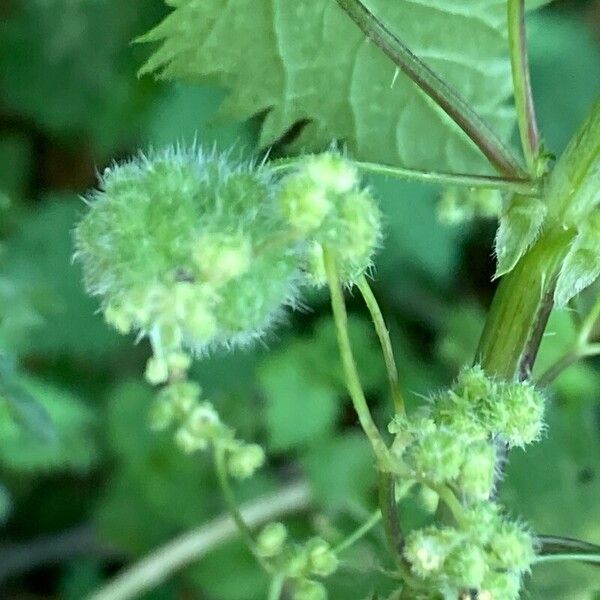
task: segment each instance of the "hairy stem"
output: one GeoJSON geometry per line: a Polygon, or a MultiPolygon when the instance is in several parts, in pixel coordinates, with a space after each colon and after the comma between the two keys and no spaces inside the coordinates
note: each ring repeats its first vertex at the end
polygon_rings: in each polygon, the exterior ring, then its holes
{"type": "Polygon", "coordinates": [[[536,557],[534,564],[558,561],[579,561],[591,563],[596,563],[600,564],[600,554],[587,554],[583,553],[581,554],[550,554],[536,557]]]}
{"type": "Polygon", "coordinates": [[[344,370],[347,390],[352,401],[362,427],[370,442],[379,465],[380,471],[389,471],[391,462],[388,449],[373,419],[363,391],[349,339],[347,313],[334,255],[325,248],[324,253],[324,260],[328,283],[330,289],[332,310],[337,331],[338,344],[344,370]]]}
{"type": "Polygon", "coordinates": [[[396,413],[405,413],[405,404],[400,390],[397,369],[390,337],[381,311],[377,301],[365,276],[364,275],[359,278],[357,285],[364,299],[371,316],[382,349],[392,396],[396,413]]]}
{"type": "Polygon", "coordinates": [[[285,582],[285,575],[280,573],[273,575],[269,589],[267,600],[280,600],[285,582]]]}
{"type": "MultiPolygon", "coordinates": [[[[349,159],[355,167],[364,173],[387,176],[406,181],[411,181],[469,188],[496,189],[512,193],[516,193],[526,196],[538,196],[542,193],[537,182],[524,179],[512,179],[504,177],[471,174],[424,171],[393,166],[384,164],[359,161],[349,159]]],[[[270,169],[276,172],[293,168],[303,159],[299,158],[286,158],[273,160],[268,163],[270,169]]]]}
{"type": "Polygon", "coordinates": [[[336,0],[340,6],[366,35],[414,82],[463,130],[500,173],[514,179],[527,179],[527,174],[504,144],[494,132],[463,98],[436,74],[421,60],[384,24],[359,0],[336,0]]]}
{"type": "Polygon", "coordinates": [[[540,149],[540,138],[536,118],[530,79],[528,59],[524,0],[507,0],[508,33],[509,45],[515,101],[520,135],[523,151],[529,171],[532,176],[536,177],[536,165],[540,149]]]}
{"type": "MultiPolygon", "coordinates": [[[[128,567],[103,587],[90,595],[86,600],[128,600],[138,597],[167,579],[175,572],[207,555],[211,550],[233,538],[240,532],[231,515],[223,515],[201,527],[191,530],[152,552],[133,565],[128,567]]],[[[305,510],[309,507],[311,500],[310,490],[306,483],[296,483],[273,494],[263,497],[244,505],[240,510],[243,520],[252,528],[294,512],[305,510]]]]}

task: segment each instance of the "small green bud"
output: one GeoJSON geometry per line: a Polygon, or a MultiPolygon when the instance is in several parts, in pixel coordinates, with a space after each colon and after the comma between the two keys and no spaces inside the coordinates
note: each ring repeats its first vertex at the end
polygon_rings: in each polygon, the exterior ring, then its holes
{"type": "Polygon", "coordinates": [[[438,574],[441,570],[448,555],[457,541],[457,532],[448,528],[444,529],[439,529],[435,527],[429,527],[424,529],[412,531],[407,537],[404,552],[404,556],[411,566],[411,570],[419,577],[426,578],[438,574]]]}
{"type": "Polygon", "coordinates": [[[191,433],[187,427],[183,426],[177,430],[175,437],[175,443],[184,453],[189,454],[193,453],[199,450],[203,450],[208,447],[208,443],[207,439],[199,436],[192,432],[191,433]]]}
{"type": "Polygon", "coordinates": [[[264,464],[265,458],[265,454],[263,448],[256,444],[243,444],[233,449],[228,458],[228,469],[232,477],[239,479],[244,479],[251,476],[264,464]]]}
{"type": "Polygon", "coordinates": [[[275,523],[271,523],[264,527],[259,534],[256,541],[257,549],[261,557],[270,558],[279,555],[283,548],[287,535],[287,528],[281,523],[277,522],[275,523]]]}
{"type": "Polygon", "coordinates": [[[204,402],[197,406],[190,411],[185,422],[185,427],[191,434],[204,439],[210,439],[214,438],[221,428],[221,423],[218,414],[210,402],[204,402]]]}
{"type": "Polygon", "coordinates": [[[526,382],[505,384],[499,388],[498,396],[493,398],[489,408],[492,428],[511,446],[522,447],[539,439],[544,427],[544,420],[545,400],[542,394],[532,385],[526,382]]]}
{"type": "Polygon", "coordinates": [[[487,562],[485,554],[479,546],[471,543],[467,543],[458,545],[448,556],[444,564],[444,572],[451,580],[454,585],[461,588],[479,588],[485,577],[487,570],[487,562]]]}
{"type": "Polygon", "coordinates": [[[450,187],[445,189],[437,206],[437,212],[438,218],[443,224],[450,225],[456,225],[477,218],[493,218],[498,217],[502,209],[502,198],[501,193],[497,190],[479,188],[479,189],[466,190],[455,187],[450,187]]]}
{"type": "Polygon", "coordinates": [[[167,360],[168,367],[170,372],[181,374],[185,373],[189,368],[191,364],[191,358],[188,353],[182,352],[173,352],[168,355],[167,360]]]}
{"type": "Polygon", "coordinates": [[[461,467],[458,482],[461,492],[471,501],[488,499],[493,489],[496,463],[496,454],[492,443],[482,441],[470,445],[467,449],[465,459],[461,467]]]}
{"type": "Polygon", "coordinates": [[[519,575],[511,572],[490,572],[485,578],[478,596],[479,600],[518,600],[520,594],[521,580],[519,575]]]}
{"type": "Polygon", "coordinates": [[[503,568],[520,572],[528,571],[535,557],[535,547],[534,540],[530,532],[519,524],[511,521],[504,521],[492,537],[490,543],[490,547],[492,552],[500,564],[503,568]]]}
{"type": "Polygon", "coordinates": [[[176,419],[185,419],[196,405],[201,395],[201,387],[196,383],[191,381],[183,380],[171,383],[165,387],[159,392],[158,397],[159,401],[164,401],[171,404],[174,410],[176,419]]]}
{"type": "Polygon", "coordinates": [[[165,359],[154,356],[147,361],[145,373],[145,377],[148,382],[153,385],[157,385],[166,382],[169,376],[168,364],[165,359]]]}
{"type": "Polygon", "coordinates": [[[308,573],[308,568],[309,564],[308,559],[308,554],[305,547],[294,547],[286,557],[285,564],[285,570],[289,577],[294,578],[304,578],[308,573]]]}
{"type": "Polygon", "coordinates": [[[334,573],[337,569],[339,564],[338,558],[326,541],[321,538],[313,538],[307,543],[307,547],[310,572],[315,575],[323,577],[327,577],[334,573]]]}
{"type": "Polygon", "coordinates": [[[426,486],[420,486],[418,497],[420,505],[429,513],[431,514],[435,513],[438,508],[439,504],[439,495],[435,491],[430,488],[426,486]]]}
{"type": "Polygon", "coordinates": [[[453,389],[454,393],[469,403],[474,406],[486,399],[495,393],[496,384],[491,378],[486,375],[481,366],[476,365],[471,367],[463,369],[459,374],[453,389]]]}
{"type": "Polygon", "coordinates": [[[495,251],[497,258],[497,265],[495,277],[499,277],[511,271],[523,255],[535,241],[540,234],[547,212],[547,208],[543,201],[539,199],[515,194],[512,199],[505,214],[501,218],[495,241],[495,251]]]}
{"type": "Polygon", "coordinates": [[[316,231],[322,224],[326,216],[332,210],[332,205],[327,196],[326,189],[316,184],[313,179],[303,173],[298,173],[285,178],[282,183],[282,189],[280,193],[280,202],[282,211],[290,225],[297,231],[304,235],[316,231]]]}
{"type": "Polygon", "coordinates": [[[150,428],[156,431],[162,431],[168,428],[173,422],[175,418],[175,411],[172,403],[164,400],[164,398],[158,398],[152,405],[149,418],[150,418],[150,428]]]}
{"type": "Polygon", "coordinates": [[[218,286],[245,273],[250,268],[252,250],[250,238],[242,235],[232,236],[234,235],[212,234],[203,237],[198,243],[192,257],[197,267],[205,280],[218,286]]]}
{"type": "Polygon", "coordinates": [[[338,194],[344,194],[354,189],[359,184],[358,172],[351,162],[347,160],[337,153],[326,153],[318,155],[310,156],[306,160],[305,171],[309,178],[319,187],[323,188],[328,191],[338,194]]]}
{"type": "Polygon", "coordinates": [[[484,501],[465,508],[463,512],[462,526],[466,535],[478,545],[483,545],[487,544],[503,522],[500,513],[500,509],[498,505],[489,501],[484,501]]]}
{"type": "Polygon", "coordinates": [[[426,478],[436,483],[446,482],[455,479],[459,474],[464,458],[464,442],[455,432],[448,428],[440,428],[435,431],[423,434],[418,441],[407,450],[407,463],[414,468],[418,475],[426,478]]]}
{"type": "Polygon", "coordinates": [[[326,589],[321,583],[313,580],[302,579],[296,582],[292,596],[292,600],[326,600],[328,596],[326,589]]]}

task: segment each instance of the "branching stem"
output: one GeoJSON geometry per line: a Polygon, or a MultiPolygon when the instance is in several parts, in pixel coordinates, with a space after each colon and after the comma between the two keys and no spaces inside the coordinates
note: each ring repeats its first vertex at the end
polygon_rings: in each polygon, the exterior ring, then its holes
{"type": "Polygon", "coordinates": [[[462,97],[423,62],[383,23],[359,0],[335,0],[364,33],[370,39],[457,124],[475,144],[501,174],[516,179],[527,179],[527,174],[504,144],[495,133],[462,97]]]}
{"type": "Polygon", "coordinates": [[[326,273],[331,296],[331,305],[337,332],[338,344],[345,375],[347,390],[352,401],[362,427],[370,442],[378,462],[380,471],[389,471],[391,462],[388,449],[373,419],[364,394],[352,350],[349,336],[347,315],[343,292],[338,273],[334,255],[325,248],[324,253],[324,260],[326,273]]]}
{"type": "Polygon", "coordinates": [[[347,537],[334,548],[334,553],[339,554],[343,552],[363,537],[381,521],[382,517],[381,510],[376,510],[369,518],[347,537]]]}
{"type": "Polygon", "coordinates": [[[364,299],[371,316],[382,349],[392,396],[396,413],[405,414],[405,404],[400,390],[397,369],[390,337],[381,310],[377,301],[365,276],[364,275],[359,278],[357,285],[364,299]]]}

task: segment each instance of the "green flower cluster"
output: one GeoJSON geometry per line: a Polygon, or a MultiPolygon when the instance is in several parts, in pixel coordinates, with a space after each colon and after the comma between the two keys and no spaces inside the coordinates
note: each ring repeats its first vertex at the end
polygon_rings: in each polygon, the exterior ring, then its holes
{"type": "Polygon", "coordinates": [[[300,161],[294,172],[282,179],[279,199],[282,211],[290,226],[305,243],[304,269],[309,283],[318,286],[326,285],[326,278],[323,255],[325,249],[334,255],[342,281],[350,285],[371,266],[373,255],[381,240],[381,215],[369,190],[361,188],[358,173],[355,167],[340,155],[335,153],[309,156],[300,161]]]}
{"type": "Polygon", "coordinates": [[[201,389],[198,384],[184,380],[170,382],[159,391],[151,411],[151,427],[156,430],[164,430],[175,425],[175,442],[183,452],[190,453],[207,449],[211,446],[216,447],[226,452],[228,472],[231,476],[238,479],[244,479],[253,475],[257,469],[261,467],[265,459],[265,452],[258,444],[248,444],[236,439],[233,431],[221,422],[218,414],[210,402],[201,401],[201,389]]]}
{"type": "Polygon", "coordinates": [[[256,541],[258,553],[262,559],[266,559],[274,571],[282,574],[293,582],[293,600],[326,600],[327,596],[326,590],[322,583],[313,578],[317,577],[324,578],[333,574],[337,569],[339,564],[337,556],[326,541],[319,537],[311,538],[305,545],[299,545],[289,541],[286,527],[281,523],[270,523],[259,534],[256,541]]]}
{"type": "Polygon", "coordinates": [[[395,435],[392,451],[397,464],[397,472],[438,492],[443,499],[449,494],[457,499],[450,508],[457,526],[434,526],[412,532],[406,540],[404,555],[414,575],[428,582],[445,598],[458,598],[461,589],[479,589],[479,597],[491,600],[514,600],[518,598],[522,576],[530,567],[535,555],[534,541],[530,532],[521,525],[502,516],[499,507],[491,501],[498,468],[497,445],[501,443],[510,446],[522,446],[538,439],[543,429],[544,398],[531,384],[502,382],[487,377],[479,366],[462,370],[454,386],[436,395],[429,406],[410,417],[399,415],[391,423],[389,429],[395,435]]]}
{"type": "Polygon", "coordinates": [[[356,169],[340,155],[332,153],[307,157],[290,173],[278,179],[269,167],[235,162],[228,157],[194,148],[169,150],[135,158],[127,163],[113,166],[103,173],[100,188],[88,197],[89,210],[76,228],[76,258],[82,262],[87,290],[101,297],[105,319],[121,333],[135,331],[150,338],[154,355],[147,367],[147,379],[153,384],[163,383],[187,368],[185,354],[202,352],[211,347],[246,344],[262,334],[282,316],[284,306],[295,305],[301,284],[324,284],[323,249],[327,248],[335,256],[342,279],[349,284],[370,266],[373,253],[381,236],[379,212],[369,192],[360,188],[356,169]]]}
{"type": "Polygon", "coordinates": [[[489,600],[516,600],[519,596],[522,577],[529,569],[535,556],[535,543],[532,535],[527,528],[502,516],[498,506],[490,502],[483,502],[465,508],[461,522],[457,527],[443,526],[433,526],[413,531],[408,535],[404,549],[404,556],[410,566],[411,572],[420,579],[429,583],[439,596],[445,599],[459,598],[462,590],[478,590],[478,598],[489,600]]]}

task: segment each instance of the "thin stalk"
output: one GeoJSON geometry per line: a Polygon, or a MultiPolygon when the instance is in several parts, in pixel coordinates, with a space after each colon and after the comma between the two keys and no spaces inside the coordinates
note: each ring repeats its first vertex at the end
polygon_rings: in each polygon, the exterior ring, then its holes
{"type": "Polygon", "coordinates": [[[402,554],[404,546],[404,539],[398,516],[398,511],[395,494],[395,483],[394,476],[389,473],[381,473],[379,479],[379,503],[381,510],[386,538],[391,549],[395,560],[398,566],[402,568],[406,565],[402,554]]]}
{"type": "Polygon", "coordinates": [[[584,553],[580,554],[550,554],[536,557],[533,564],[558,561],[581,561],[591,563],[596,563],[600,564],[600,554],[587,554],[584,553]]]}
{"type": "Polygon", "coordinates": [[[536,165],[540,150],[540,138],[536,118],[530,79],[528,58],[524,0],[508,0],[507,5],[509,52],[510,52],[512,75],[519,130],[523,151],[530,174],[536,176],[536,165]]]}
{"type": "Polygon", "coordinates": [[[380,471],[388,471],[391,463],[388,449],[373,419],[364,394],[358,373],[349,338],[347,314],[342,287],[338,274],[335,258],[330,251],[324,248],[324,260],[326,273],[331,296],[331,305],[337,332],[338,344],[345,375],[347,389],[362,427],[370,442],[379,465],[380,471]]]}
{"type": "Polygon", "coordinates": [[[578,361],[584,358],[600,355],[600,344],[588,344],[580,348],[576,348],[567,353],[550,366],[537,380],[537,384],[543,387],[548,385],[554,381],[563,371],[578,361]]]}
{"type": "Polygon", "coordinates": [[[269,589],[267,600],[280,600],[285,582],[285,575],[280,573],[273,576],[269,589]]]}
{"type": "MultiPolygon", "coordinates": [[[[470,188],[493,189],[529,196],[537,196],[541,194],[540,187],[537,182],[524,179],[512,179],[504,177],[471,174],[424,171],[399,167],[383,164],[353,160],[349,159],[356,168],[364,173],[388,176],[401,180],[470,188]]],[[[293,168],[302,161],[302,157],[275,159],[267,163],[272,171],[277,172],[293,168]]]]}
{"type": "Polygon", "coordinates": [[[225,450],[218,446],[214,450],[214,461],[218,482],[220,487],[228,509],[240,533],[251,553],[255,556],[263,568],[268,572],[270,571],[269,565],[258,554],[254,537],[251,531],[239,509],[235,496],[231,487],[227,470],[225,450]]]}
{"type": "Polygon", "coordinates": [[[405,404],[399,386],[398,373],[388,329],[377,301],[365,276],[364,275],[359,278],[357,285],[364,299],[371,316],[382,350],[386,367],[390,388],[396,413],[405,414],[405,404]]]}
{"type": "Polygon", "coordinates": [[[347,537],[336,546],[332,551],[336,554],[340,554],[350,547],[363,537],[381,521],[382,517],[381,510],[376,510],[369,518],[347,537]]]}
{"type": "Polygon", "coordinates": [[[527,174],[519,163],[492,129],[488,126],[477,112],[452,88],[436,74],[421,60],[383,23],[359,0],[335,0],[364,33],[369,38],[461,128],[500,173],[514,179],[527,179],[527,174]]]}

